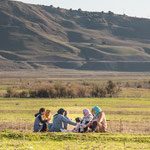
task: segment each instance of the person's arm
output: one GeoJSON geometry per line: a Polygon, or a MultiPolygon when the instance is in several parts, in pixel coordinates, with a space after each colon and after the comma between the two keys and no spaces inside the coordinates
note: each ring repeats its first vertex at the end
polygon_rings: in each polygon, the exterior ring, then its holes
{"type": "Polygon", "coordinates": [[[90,127],[91,123],[90,121],[88,124],[82,125],[83,128],[90,127]]]}
{"type": "Polygon", "coordinates": [[[61,117],[63,122],[68,124],[76,126],[77,124],[68,119],[67,119],[63,116],[61,117]]]}
{"type": "Polygon", "coordinates": [[[103,111],[99,113],[97,118],[99,119],[97,121],[101,123],[103,121],[104,117],[104,112],[103,111]]]}
{"type": "Polygon", "coordinates": [[[64,122],[64,129],[68,130],[67,129],[68,123],[64,122]]]}
{"type": "Polygon", "coordinates": [[[64,129],[67,130],[67,126],[68,128],[67,124],[64,124],[64,129]]]}
{"type": "Polygon", "coordinates": [[[47,120],[43,120],[40,114],[38,117],[38,119],[39,119],[41,123],[45,123],[49,121],[47,118],[47,120]]]}

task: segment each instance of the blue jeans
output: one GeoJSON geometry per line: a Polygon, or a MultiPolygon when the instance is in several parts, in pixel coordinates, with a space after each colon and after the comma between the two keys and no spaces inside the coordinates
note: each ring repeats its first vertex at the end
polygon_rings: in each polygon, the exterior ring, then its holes
{"type": "Polygon", "coordinates": [[[53,124],[52,123],[48,123],[49,133],[50,131],[50,130],[53,124]]]}

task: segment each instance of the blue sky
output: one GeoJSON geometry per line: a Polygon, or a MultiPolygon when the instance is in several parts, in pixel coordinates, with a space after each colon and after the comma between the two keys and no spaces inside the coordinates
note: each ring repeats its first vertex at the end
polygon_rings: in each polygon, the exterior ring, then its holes
{"type": "Polygon", "coordinates": [[[81,8],[82,10],[95,11],[105,11],[105,12],[109,11],[109,10],[114,12],[118,14],[122,14],[124,13],[130,16],[134,16],[150,18],[150,0],[18,0],[16,1],[21,1],[23,2],[37,4],[52,5],[56,7],[66,8],[70,9],[68,8],[76,9],[81,8]]]}

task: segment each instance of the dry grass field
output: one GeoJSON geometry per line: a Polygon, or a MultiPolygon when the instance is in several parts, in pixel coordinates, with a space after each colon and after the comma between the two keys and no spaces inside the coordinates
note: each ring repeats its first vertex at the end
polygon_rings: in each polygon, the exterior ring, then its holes
{"type": "MultiPolygon", "coordinates": [[[[31,74],[25,73],[11,73],[12,79],[7,72],[0,74],[1,77],[0,84],[0,149],[4,150],[6,149],[11,150],[42,149],[40,150],[59,149],[73,150],[80,149],[98,149],[119,150],[130,149],[130,150],[137,149],[150,149],[149,143],[150,139],[149,135],[150,133],[150,99],[150,94],[148,72],[145,76],[134,74],[130,77],[125,74],[121,73],[116,74],[113,78],[110,73],[101,73],[95,72],[94,78],[90,79],[92,73],[86,72],[88,76],[86,79],[84,71],[84,79],[82,76],[78,76],[78,72],[76,78],[71,78],[71,71],[69,78],[58,78],[59,76],[57,73],[47,72],[40,79],[36,73],[31,74]],[[100,106],[105,111],[108,122],[108,128],[107,133],[83,134],[59,133],[48,133],[40,134],[32,133],[33,129],[34,115],[41,106],[51,110],[53,115],[54,115],[59,108],[63,107],[69,111],[69,117],[74,121],[75,117],[82,117],[82,111],[85,107],[90,109],[96,105],[100,106]],[[81,84],[95,84],[104,85],[111,78],[115,83],[120,82],[121,87],[121,91],[116,97],[110,98],[77,98],[73,99],[63,98],[56,99],[44,98],[5,98],[4,96],[8,88],[15,88],[19,91],[21,91],[29,86],[45,85],[49,83],[57,82],[60,83],[81,84]],[[122,78],[118,76],[122,74],[122,78]],[[123,77],[126,75],[126,78],[123,77]]],[[[69,126],[69,130],[74,127],[69,126]]],[[[61,74],[61,70],[57,71],[61,74]]]]}

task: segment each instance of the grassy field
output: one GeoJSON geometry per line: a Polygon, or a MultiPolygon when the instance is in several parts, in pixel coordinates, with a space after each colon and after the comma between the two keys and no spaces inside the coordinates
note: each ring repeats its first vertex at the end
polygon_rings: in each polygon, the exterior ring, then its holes
{"type": "MultiPolygon", "coordinates": [[[[150,141],[149,132],[150,134],[150,112],[149,108],[150,106],[150,102],[148,98],[97,98],[93,99],[89,98],[85,99],[14,99],[0,98],[0,137],[0,149],[19,149],[44,149],[69,149],[67,150],[76,149],[150,149],[149,143],[150,141]],[[63,133],[55,134],[36,134],[32,133],[32,128],[34,119],[34,115],[40,107],[44,107],[51,110],[53,115],[54,115],[59,108],[63,107],[69,111],[69,116],[74,122],[74,118],[79,116],[82,117],[82,111],[85,107],[90,109],[97,104],[99,106],[106,112],[106,116],[108,121],[108,132],[103,134],[67,134],[63,133]]],[[[71,129],[74,127],[70,126],[69,128],[71,129]]]]}
{"type": "Polygon", "coordinates": [[[126,149],[131,150],[135,149],[139,150],[146,149],[150,149],[150,145],[149,144],[150,140],[150,136],[149,135],[145,135],[141,136],[141,135],[120,134],[107,134],[109,133],[101,134],[70,134],[60,133],[42,134],[25,133],[9,132],[5,133],[1,133],[0,138],[1,142],[0,144],[0,148],[4,150],[7,149],[17,149],[21,150],[32,149],[50,150],[48,149],[57,150],[78,150],[82,149],[97,150],[101,149],[110,150],[124,150],[126,149]]]}
{"type": "MultiPolygon", "coordinates": [[[[115,77],[114,82],[120,82],[122,90],[116,98],[85,98],[67,99],[63,99],[23,98],[5,98],[3,97],[9,87],[15,88],[19,91],[23,90],[28,88],[28,82],[31,87],[43,85],[52,81],[51,79],[29,78],[15,78],[11,79],[6,78],[2,78],[0,82],[0,150],[23,150],[32,149],[36,150],[38,149],[42,150],[57,149],[63,150],[64,149],[68,150],[87,149],[96,150],[100,149],[115,150],[123,150],[127,149],[131,150],[135,149],[139,150],[144,149],[150,149],[150,104],[150,99],[149,78],[139,79],[131,79],[127,78],[123,80],[115,77]],[[59,108],[63,108],[69,111],[69,116],[73,121],[77,117],[82,117],[82,110],[85,108],[93,109],[91,108],[96,105],[100,106],[105,112],[108,122],[108,129],[107,133],[83,134],[59,133],[43,133],[45,134],[37,133],[37,134],[32,132],[33,130],[34,114],[37,113],[40,107],[44,107],[51,110],[53,116],[59,108]],[[140,84],[143,88],[137,88],[135,87],[140,84]],[[126,85],[131,85],[127,88],[126,85]]],[[[74,84],[74,83],[87,84],[97,83],[102,85],[109,80],[106,78],[102,80],[101,78],[93,80],[85,79],[58,79],[53,79],[53,83],[54,82],[62,82],[74,84]]],[[[73,126],[69,126],[69,130],[73,128],[73,126]]]]}

